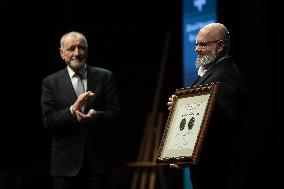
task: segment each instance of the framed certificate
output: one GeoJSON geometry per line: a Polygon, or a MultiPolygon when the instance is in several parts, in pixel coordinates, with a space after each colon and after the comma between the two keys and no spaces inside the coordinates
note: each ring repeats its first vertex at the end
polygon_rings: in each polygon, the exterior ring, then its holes
{"type": "Polygon", "coordinates": [[[193,165],[197,164],[199,156],[206,133],[209,121],[216,101],[219,88],[219,83],[213,83],[204,85],[194,86],[190,88],[184,88],[176,89],[174,102],[168,117],[167,121],[162,137],[158,151],[157,164],[167,164],[172,163],[193,164],[193,165]]]}

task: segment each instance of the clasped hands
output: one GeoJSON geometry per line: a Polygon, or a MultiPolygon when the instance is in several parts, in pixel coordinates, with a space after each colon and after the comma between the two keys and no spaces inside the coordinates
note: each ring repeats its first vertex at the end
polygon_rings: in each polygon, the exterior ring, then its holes
{"type": "Polygon", "coordinates": [[[89,98],[95,95],[96,94],[90,91],[87,91],[87,92],[80,94],[77,99],[72,106],[72,110],[76,117],[79,122],[89,122],[93,118],[95,114],[95,110],[91,109],[89,110],[87,114],[83,114],[85,113],[81,112],[81,109],[89,98]]]}

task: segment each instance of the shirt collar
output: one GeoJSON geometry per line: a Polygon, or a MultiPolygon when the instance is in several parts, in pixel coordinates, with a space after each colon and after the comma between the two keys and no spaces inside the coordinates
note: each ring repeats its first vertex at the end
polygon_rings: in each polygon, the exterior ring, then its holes
{"type": "MultiPolygon", "coordinates": [[[[83,77],[83,79],[87,77],[86,64],[85,64],[83,69],[80,70],[80,73],[83,77]]],[[[75,76],[76,75],[74,71],[68,66],[67,65],[67,70],[70,77],[71,78],[75,76]]]]}
{"type": "Polygon", "coordinates": [[[198,74],[201,78],[206,72],[208,70],[203,68],[205,67],[202,66],[200,66],[198,70],[198,74]]]}

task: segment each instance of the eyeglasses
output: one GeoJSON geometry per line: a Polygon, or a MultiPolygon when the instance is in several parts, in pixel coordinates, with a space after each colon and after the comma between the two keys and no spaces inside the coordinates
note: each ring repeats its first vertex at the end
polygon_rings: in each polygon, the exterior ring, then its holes
{"type": "Polygon", "coordinates": [[[195,43],[195,48],[199,47],[204,48],[205,48],[205,47],[217,42],[221,41],[223,40],[213,40],[215,41],[205,42],[201,42],[195,43]]]}

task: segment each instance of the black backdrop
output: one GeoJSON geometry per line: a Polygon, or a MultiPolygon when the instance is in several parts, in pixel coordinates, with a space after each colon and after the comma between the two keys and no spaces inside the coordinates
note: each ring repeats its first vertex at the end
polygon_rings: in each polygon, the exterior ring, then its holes
{"type": "MultiPolygon", "coordinates": [[[[172,36],[160,101],[160,110],[167,115],[166,106],[167,98],[173,93],[175,88],[182,87],[181,22],[181,1],[120,1],[99,3],[84,0],[78,1],[62,1],[58,2],[46,1],[35,2],[25,1],[8,1],[2,0],[0,4],[1,42],[1,85],[0,166],[0,188],[49,188],[48,168],[49,164],[49,138],[41,127],[41,111],[40,106],[41,84],[43,77],[66,66],[60,60],[58,48],[61,35],[71,30],[77,30],[85,33],[89,43],[89,63],[95,65],[111,69],[116,76],[119,89],[122,112],[121,122],[114,129],[113,133],[115,144],[114,148],[118,166],[115,170],[114,184],[120,188],[127,188],[131,180],[131,171],[125,167],[126,162],[136,161],[146,116],[151,110],[153,102],[166,33],[171,32],[172,36]]],[[[267,2],[245,2],[218,0],[218,21],[224,23],[231,33],[232,45],[231,53],[247,81],[249,100],[249,117],[248,122],[243,132],[243,152],[242,179],[244,188],[272,188],[281,182],[281,174],[275,172],[282,171],[283,127],[282,112],[283,102],[281,95],[282,80],[281,73],[281,54],[282,36],[280,36],[280,27],[277,21],[280,17],[281,11],[279,4],[273,1],[267,2]]],[[[181,179],[176,179],[174,184],[180,184],[181,179]]]]}

